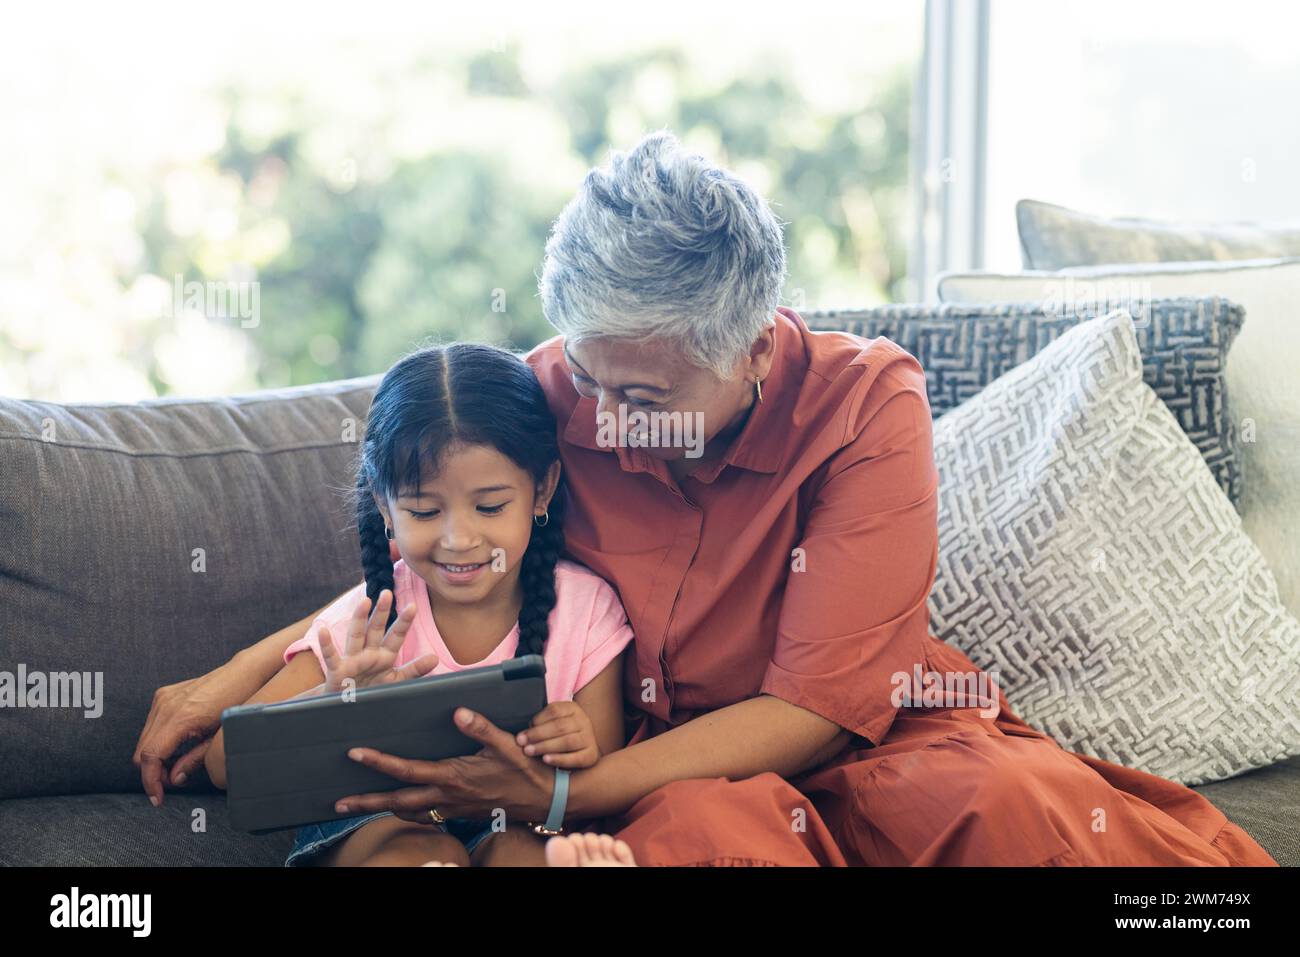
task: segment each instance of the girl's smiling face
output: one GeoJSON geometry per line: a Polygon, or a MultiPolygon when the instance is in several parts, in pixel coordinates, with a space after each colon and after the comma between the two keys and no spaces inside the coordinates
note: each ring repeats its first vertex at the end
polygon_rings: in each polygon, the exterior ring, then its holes
{"type": "Polygon", "coordinates": [[[540,488],[529,473],[491,446],[457,444],[447,448],[441,471],[434,476],[426,469],[420,489],[405,489],[395,498],[375,499],[391,529],[401,557],[431,588],[431,600],[459,604],[476,604],[492,595],[505,601],[516,592],[521,561],[528,546],[536,517],[544,514],[559,480],[561,464],[555,461],[540,488]]]}

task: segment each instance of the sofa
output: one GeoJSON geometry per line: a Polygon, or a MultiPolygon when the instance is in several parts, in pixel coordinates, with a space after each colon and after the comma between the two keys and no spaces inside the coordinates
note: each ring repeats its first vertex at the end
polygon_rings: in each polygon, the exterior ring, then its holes
{"type": "MultiPolygon", "coordinates": [[[[209,399],[170,398],[129,404],[64,404],[0,398],[0,611],[0,671],[14,674],[21,697],[0,715],[0,865],[280,866],[293,842],[293,830],[255,837],[230,828],[223,794],[200,778],[152,808],[131,758],[157,688],[205,673],[267,634],[297,620],[360,581],[356,535],[342,496],[377,376],[209,399]],[[32,673],[45,675],[43,696],[30,694],[32,673]]],[[[1198,788],[1286,866],[1300,863],[1300,757],[1198,788]]]]}

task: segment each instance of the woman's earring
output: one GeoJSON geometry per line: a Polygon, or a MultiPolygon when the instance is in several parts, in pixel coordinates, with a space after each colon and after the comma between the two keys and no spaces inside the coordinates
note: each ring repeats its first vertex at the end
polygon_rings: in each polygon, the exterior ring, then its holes
{"type": "Polygon", "coordinates": [[[545,510],[542,516],[534,515],[534,522],[539,527],[545,527],[549,522],[549,510],[545,510]],[[540,518],[545,519],[541,521],[537,520],[540,518]]]}
{"type": "Polygon", "coordinates": [[[757,398],[757,401],[760,402],[763,400],[761,385],[761,379],[756,379],[755,382],[757,398]]]}
{"type": "Polygon", "coordinates": [[[391,527],[385,524],[385,533],[386,537],[389,541],[393,541],[395,536],[393,531],[391,527]]]}

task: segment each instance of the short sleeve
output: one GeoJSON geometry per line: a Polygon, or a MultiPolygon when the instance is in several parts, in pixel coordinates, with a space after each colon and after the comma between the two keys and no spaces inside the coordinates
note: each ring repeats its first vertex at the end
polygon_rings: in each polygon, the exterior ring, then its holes
{"type": "Polygon", "coordinates": [[[813,499],[783,595],[774,650],[759,690],[814,712],[879,745],[898,711],[892,700],[898,673],[908,675],[923,661],[929,630],[928,598],[934,582],[938,552],[937,507],[938,476],[933,457],[931,416],[922,368],[912,355],[891,345],[894,356],[850,403],[846,444],[824,464],[822,482],[813,499]]]}
{"type": "Polygon", "coordinates": [[[575,693],[600,674],[624,649],[633,639],[634,635],[623,606],[615,590],[604,579],[599,579],[592,610],[585,648],[575,684],[575,693]]]}
{"type": "Polygon", "coordinates": [[[298,651],[309,649],[314,653],[324,675],[325,671],[324,659],[320,651],[319,637],[320,625],[325,624],[328,628],[337,650],[342,653],[347,633],[347,624],[351,617],[359,600],[366,595],[364,581],[341,596],[314,619],[304,636],[291,643],[284,651],[283,656],[286,665],[298,651]]]}

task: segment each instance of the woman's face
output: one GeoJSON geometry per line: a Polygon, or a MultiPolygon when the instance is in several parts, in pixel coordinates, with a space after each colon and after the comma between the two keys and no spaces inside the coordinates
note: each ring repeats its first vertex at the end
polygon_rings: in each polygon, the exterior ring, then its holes
{"type": "Polygon", "coordinates": [[[504,599],[514,595],[521,561],[534,528],[534,515],[541,516],[549,504],[560,475],[560,462],[554,463],[542,488],[537,488],[528,473],[494,448],[480,445],[455,445],[448,448],[441,471],[436,475],[426,473],[420,488],[377,503],[394,531],[394,540],[403,560],[430,586],[431,601],[473,605],[490,597],[504,599]]]}
{"type": "Polygon", "coordinates": [[[564,344],[565,354],[575,388],[581,395],[597,399],[598,424],[603,414],[610,423],[629,423],[618,438],[629,445],[639,445],[651,456],[666,460],[698,457],[698,446],[722,435],[721,445],[730,440],[734,427],[742,421],[754,400],[754,378],[765,379],[773,359],[774,331],[767,328],[755,342],[749,355],[736,364],[731,380],[719,380],[710,370],[688,363],[677,348],[666,339],[591,339],[564,344]],[[656,421],[674,431],[672,437],[659,430],[659,444],[638,439],[629,440],[629,436],[654,435],[656,421]],[[680,417],[667,416],[657,419],[654,413],[681,413],[680,417]],[[688,441],[691,434],[702,435],[699,444],[688,441]],[[620,403],[626,408],[620,418],[620,403]],[[694,425],[684,422],[689,415],[694,425]]]}

